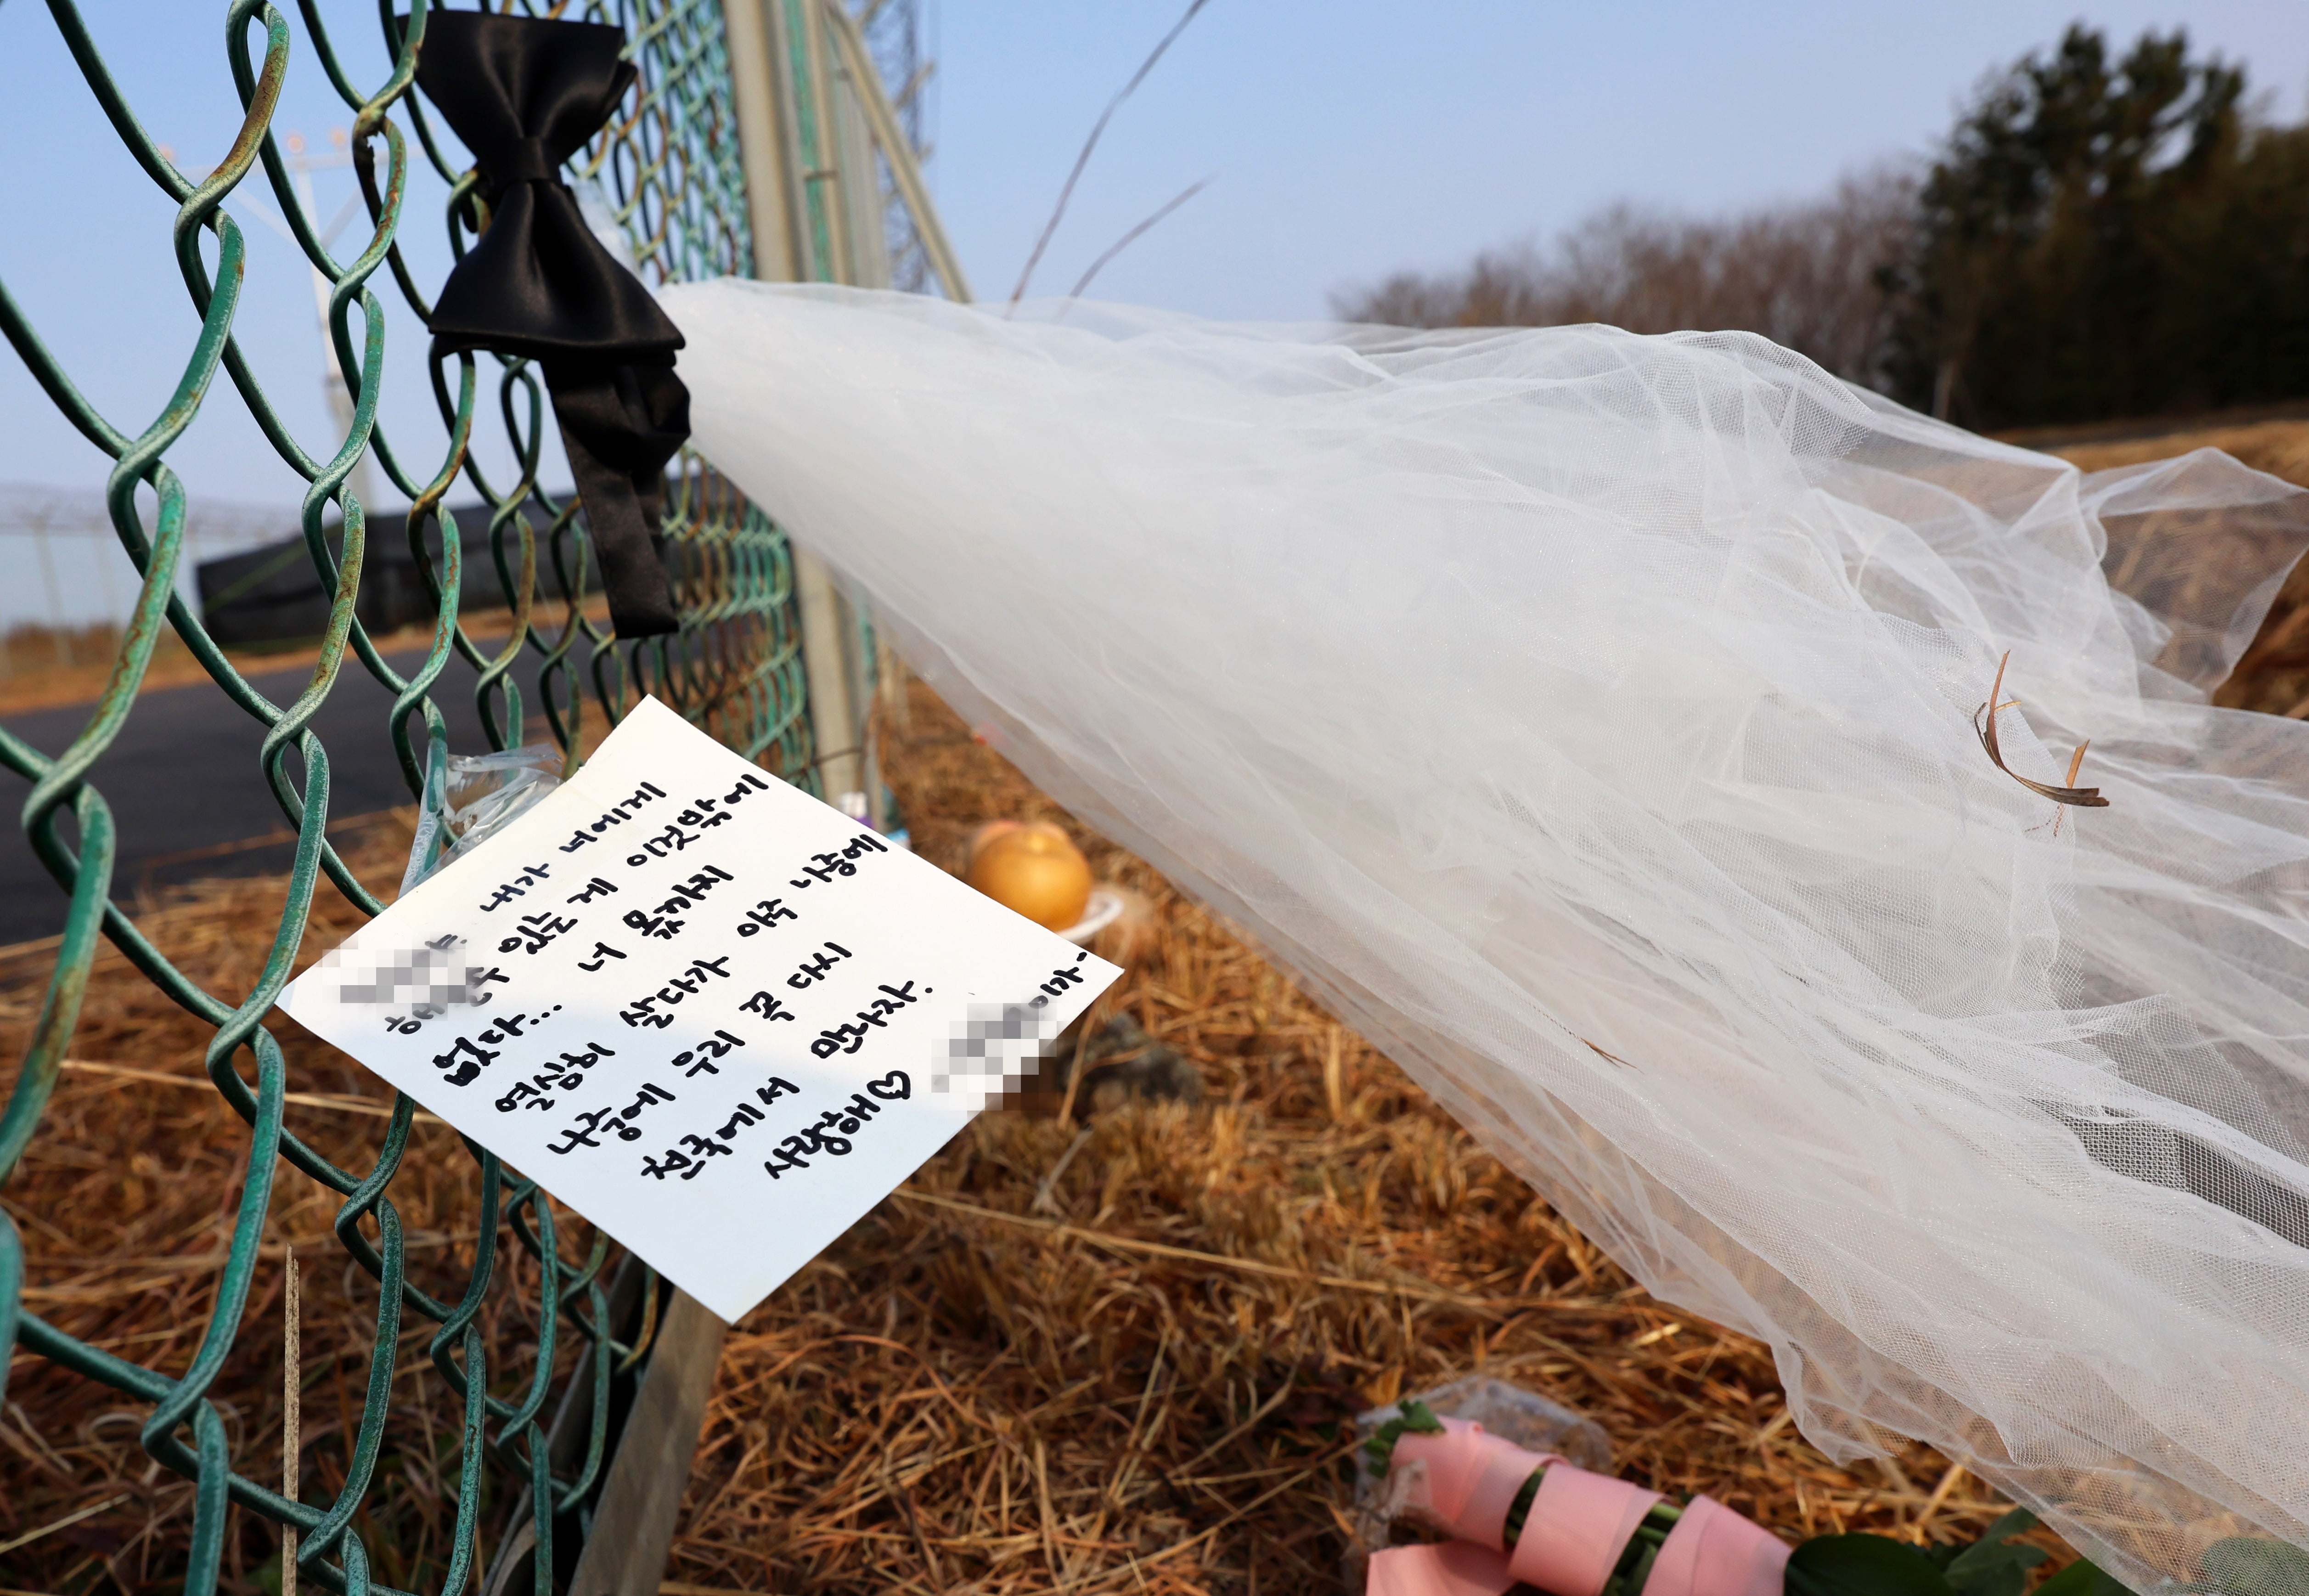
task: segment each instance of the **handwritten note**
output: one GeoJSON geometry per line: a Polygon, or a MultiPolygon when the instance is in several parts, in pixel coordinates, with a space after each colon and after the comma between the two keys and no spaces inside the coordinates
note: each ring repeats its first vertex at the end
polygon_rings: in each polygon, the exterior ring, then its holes
{"type": "Polygon", "coordinates": [[[652,698],[630,714],[579,773],[489,841],[425,881],[291,984],[278,1006],[591,1219],[721,1317],[734,1321],[797,1271],[1033,1067],[1042,1049],[1121,972],[739,758],[652,698]]]}

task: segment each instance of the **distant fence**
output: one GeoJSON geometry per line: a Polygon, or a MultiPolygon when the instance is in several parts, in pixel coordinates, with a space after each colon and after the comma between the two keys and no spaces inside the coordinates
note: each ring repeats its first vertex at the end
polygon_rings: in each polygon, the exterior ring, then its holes
{"type": "MultiPolygon", "coordinates": [[[[0,484],[0,635],[31,629],[60,640],[84,630],[124,628],[134,612],[143,578],[124,548],[99,493],[21,483],[0,484]]],[[[187,600],[197,600],[194,566],[295,535],[298,518],[295,506],[261,506],[203,499],[190,507],[177,588],[187,600]]],[[[87,663],[60,657],[56,663],[87,663]]]]}

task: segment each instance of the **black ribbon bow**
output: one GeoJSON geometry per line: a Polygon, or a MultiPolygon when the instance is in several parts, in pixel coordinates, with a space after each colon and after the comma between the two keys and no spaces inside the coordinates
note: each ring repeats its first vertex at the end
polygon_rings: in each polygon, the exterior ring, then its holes
{"type": "Polygon", "coordinates": [[[627,638],[679,629],[661,531],[664,469],[688,435],[688,394],[672,369],[684,338],[640,282],[594,238],[560,174],[563,163],[607,122],[637,74],[617,26],[444,10],[428,13],[416,81],[474,156],[489,224],[449,274],[429,317],[436,357],[479,349],[536,360],[544,376],[597,551],[615,632],[627,638]]]}

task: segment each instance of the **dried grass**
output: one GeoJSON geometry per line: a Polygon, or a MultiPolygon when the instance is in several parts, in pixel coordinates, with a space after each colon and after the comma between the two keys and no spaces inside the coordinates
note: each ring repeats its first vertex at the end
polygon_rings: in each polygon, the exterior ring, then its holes
{"type": "MultiPolygon", "coordinates": [[[[98,960],[74,1053],[23,1165],[1,1195],[29,1253],[26,1307],[77,1337],[148,1366],[179,1373],[192,1358],[210,1314],[231,1225],[247,1132],[201,1071],[209,1028],[181,1012],[108,947],[98,960]]],[[[18,1349],[11,1363],[5,1412],[0,1412],[0,1545],[117,1496],[125,1499],[0,1556],[0,1585],[35,1592],[161,1591],[180,1583],[190,1522],[190,1486],[153,1464],[137,1444],[141,1406],[18,1349]]],[[[374,1337],[375,1290],[331,1235],[335,1196],[283,1167],[240,1342],[215,1388],[237,1467],[258,1479],[278,1479],[281,1409],[281,1291],[286,1250],[293,1245],[304,1271],[302,1401],[307,1496],[341,1488],[374,1337]]],[[[425,1325],[406,1337],[378,1487],[361,1518],[380,1579],[410,1589],[438,1576],[455,1505],[457,1405],[422,1357],[425,1325]]],[[[278,876],[211,881],[169,894],[138,920],[163,952],[213,992],[237,998],[251,987],[269,949],[285,881],[278,876]]],[[[390,1193],[407,1228],[411,1274],[437,1295],[459,1282],[472,1256],[478,1174],[452,1133],[426,1116],[390,1193]]],[[[287,1023],[276,1027],[288,1058],[291,1127],[342,1166],[369,1167],[392,1093],[379,1080],[287,1023]]],[[[537,1330],[519,1303],[535,1276],[521,1263],[483,1316],[499,1392],[526,1380],[537,1330]]],[[[18,1058],[38,1007],[51,952],[38,943],[0,952],[0,1043],[18,1058]]],[[[410,815],[383,815],[336,839],[366,880],[391,888],[407,854],[410,815]]],[[[237,1509],[227,1552],[228,1589],[250,1592],[276,1587],[275,1531],[237,1509]]],[[[316,958],[361,918],[324,880],[303,952],[316,958]]]]}
{"type": "MultiPolygon", "coordinates": [[[[2252,709],[2297,718],[2309,718],[2309,559],[2296,568],[2277,596],[2269,615],[2233,674],[2215,694],[2215,701],[2224,707],[2252,709]]],[[[2247,465],[2300,486],[2309,487],[2309,421],[2273,420],[2143,438],[2073,444],[2053,450],[2088,472],[2166,459],[2202,447],[2225,451],[2247,465]]]]}
{"type": "MultiPolygon", "coordinates": [[[[1342,1421],[1357,1410],[1478,1368],[1542,1391],[1604,1425],[1628,1475],[1665,1490],[1706,1490],[1791,1537],[1856,1527],[1909,1536],[1976,1529],[2001,1509],[1979,1483],[1920,1445],[1851,1470],[1832,1465],[1794,1431],[1765,1349],[1652,1300],[1362,1040],[1330,1019],[1228,926],[1178,896],[1145,864],[1075,828],[1103,877],[1137,889],[1150,906],[1123,980],[1094,1018],[1126,1013],[1199,1071],[1203,1103],[1077,1102],[1043,1093],[982,1119],[730,1335],[692,1478],[667,1592],[1296,1592],[1336,1587],[1353,1484],[1342,1421]]],[[[28,1306],[74,1334],[163,1370],[187,1363],[211,1306],[246,1133],[199,1074],[206,1034],[108,950],[99,961],[74,1054],[100,1068],[68,1070],[6,1201],[30,1253],[28,1306]]],[[[141,1452],[136,1406],[19,1351],[0,1420],[0,1545],[97,1505],[99,1510],[0,1556],[0,1586],[39,1592],[163,1591],[182,1575],[190,1491],[141,1452]]],[[[308,1496],[339,1488],[373,1330],[374,1297],[327,1231],[334,1198],[285,1171],[242,1339],[217,1387],[238,1467],[264,1479],[279,1470],[281,1257],[292,1245],[304,1269],[302,1410],[308,1496]]],[[[455,1399],[421,1360],[422,1327],[411,1332],[371,1505],[358,1522],[385,1581],[411,1589],[438,1577],[454,1509],[455,1399]]],[[[919,689],[886,759],[920,851],[948,866],[986,818],[1067,818],[919,689]]],[[[247,877],[178,890],[139,917],[162,948],[212,991],[245,993],[264,958],[283,883],[247,877]]],[[[471,1256],[475,1170],[445,1126],[420,1122],[393,1190],[421,1281],[445,1290],[471,1256]]],[[[284,1024],[294,1126],[344,1165],[365,1167],[389,1092],[362,1069],[284,1024]]],[[[2290,595],[2227,697],[2267,703],[2309,689],[2309,663],[2269,644],[2309,602],[2290,595]]],[[[20,1056],[50,957],[39,946],[0,953],[0,1045],[20,1056]]],[[[483,1318],[498,1391],[526,1381],[525,1278],[520,1263],[483,1318]]],[[[395,879],[410,832],[402,814],[378,817],[338,839],[372,885],[395,879]]],[[[274,1590],[272,1529],[238,1514],[226,1563],[228,1589],[274,1590]]],[[[359,918],[324,881],[303,956],[316,957],[359,918]]],[[[506,1503],[485,1503],[485,1540],[506,1503]]]]}

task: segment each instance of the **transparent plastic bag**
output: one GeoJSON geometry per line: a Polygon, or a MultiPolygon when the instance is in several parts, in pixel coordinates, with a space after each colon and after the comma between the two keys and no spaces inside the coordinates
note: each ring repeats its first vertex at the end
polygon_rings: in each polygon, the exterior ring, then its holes
{"type": "Polygon", "coordinates": [[[565,759],[561,750],[547,743],[475,756],[448,756],[445,744],[436,739],[428,747],[428,776],[409,863],[401,889],[402,896],[448,862],[477,847],[561,783],[565,759]]]}

